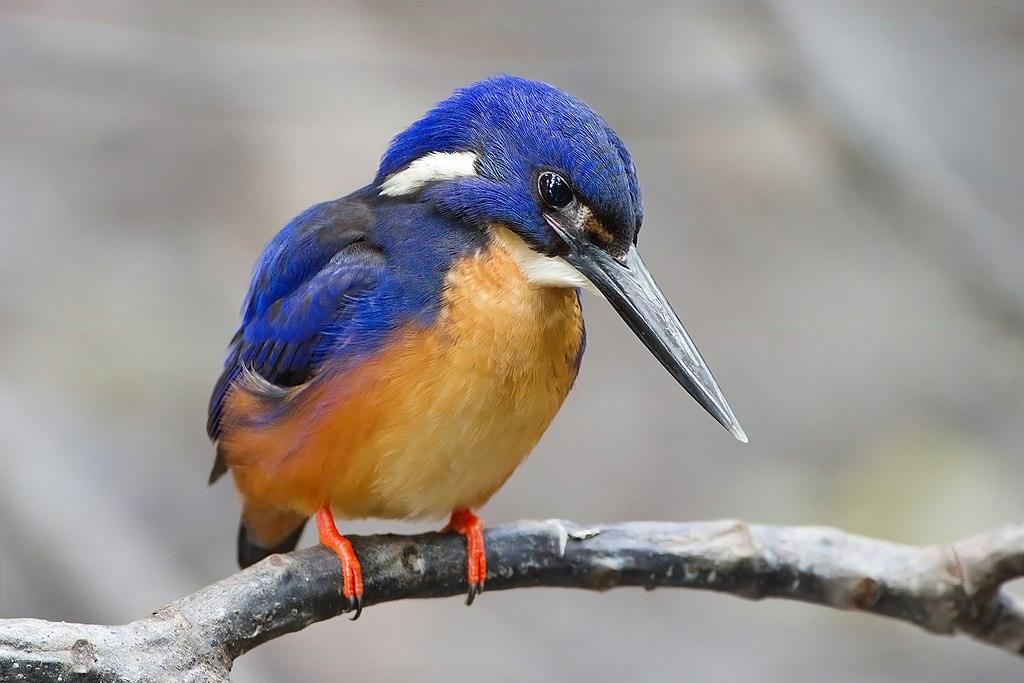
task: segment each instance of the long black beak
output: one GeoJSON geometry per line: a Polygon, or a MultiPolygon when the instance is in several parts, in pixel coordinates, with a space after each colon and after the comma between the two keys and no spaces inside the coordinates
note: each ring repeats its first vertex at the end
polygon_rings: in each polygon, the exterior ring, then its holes
{"type": "Polygon", "coordinates": [[[570,248],[565,259],[585,276],[604,296],[651,352],[698,403],[741,442],[747,443],[748,439],[706,363],[648,270],[635,246],[631,245],[623,258],[617,259],[582,235],[572,234],[553,221],[548,221],[570,248]]]}

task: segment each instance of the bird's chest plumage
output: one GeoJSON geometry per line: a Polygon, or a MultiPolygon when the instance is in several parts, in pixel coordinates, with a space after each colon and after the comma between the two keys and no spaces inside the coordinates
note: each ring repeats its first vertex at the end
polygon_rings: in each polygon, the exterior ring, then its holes
{"type": "MultiPolygon", "coordinates": [[[[411,332],[392,356],[402,365],[379,373],[387,378],[381,388],[378,426],[359,450],[373,470],[368,479],[372,509],[354,511],[365,515],[407,517],[446,515],[455,507],[479,507],[499,488],[532,449],[555,416],[575,380],[582,338],[582,321],[577,292],[570,289],[539,288],[527,281],[510,255],[496,247],[457,262],[445,282],[444,305],[436,324],[426,331],[411,332]]],[[[334,500],[343,513],[348,506],[348,483],[341,477],[334,500]]]]}
{"type": "Polygon", "coordinates": [[[529,453],[553,419],[576,378],[584,328],[576,289],[540,287],[527,280],[511,252],[495,243],[455,262],[445,280],[442,306],[435,322],[425,327],[411,323],[395,331],[375,354],[353,367],[332,371],[329,360],[322,369],[323,379],[287,419],[260,434],[249,432],[229,440],[228,456],[238,485],[246,499],[308,513],[328,501],[340,516],[398,518],[441,517],[457,507],[477,507],[485,503],[529,453]]]}

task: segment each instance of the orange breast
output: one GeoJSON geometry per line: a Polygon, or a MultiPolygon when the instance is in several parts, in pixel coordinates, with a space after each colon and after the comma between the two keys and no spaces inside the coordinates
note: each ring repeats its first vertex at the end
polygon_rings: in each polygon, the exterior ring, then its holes
{"type": "MultiPolygon", "coordinates": [[[[289,509],[308,515],[327,501],[341,517],[423,518],[444,516],[457,507],[479,507],[491,497],[532,449],[554,417],[574,382],[582,337],[582,319],[576,290],[539,287],[527,281],[512,255],[498,243],[455,264],[446,281],[443,307],[436,323],[427,330],[409,325],[395,333],[382,349],[362,364],[314,385],[294,398],[296,407],[282,421],[263,428],[229,431],[222,439],[225,458],[248,505],[289,509]]],[[[227,423],[260,408],[240,391],[228,397],[227,423]]]]}

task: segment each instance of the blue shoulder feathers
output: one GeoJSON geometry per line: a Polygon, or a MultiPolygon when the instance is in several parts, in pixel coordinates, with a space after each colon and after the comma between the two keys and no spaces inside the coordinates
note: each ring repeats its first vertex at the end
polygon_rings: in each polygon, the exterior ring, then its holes
{"type": "Polygon", "coordinates": [[[211,397],[207,427],[210,438],[219,438],[226,393],[246,367],[273,385],[289,388],[310,381],[323,360],[357,361],[380,347],[388,333],[405,323],[431,324],[439,310],[444,277],[454,258],[480,243],[481,233],[467,229],[417,203],[380,198],[371,187],[347,197],[313,206],[288,223],[268,244],[257,263],[242,313],[242,323],[230,346],[223,373],[211,397]]]}

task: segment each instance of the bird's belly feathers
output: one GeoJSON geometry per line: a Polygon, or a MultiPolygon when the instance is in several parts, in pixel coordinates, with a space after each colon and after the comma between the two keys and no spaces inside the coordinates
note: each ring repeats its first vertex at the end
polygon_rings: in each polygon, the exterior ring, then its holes
{"type": "Polygon", "coordinates": [[[506,481],[534,446],[556,414],[575,379],[582,340],[582,317],[575,289],[540,288],[527,281],[508,251],[496,246],[455,263],[446,281],[443,307],[435,324],[426,329],[410,326],[398,330],[381,350],[358,366],[332,374],[328,363],[324,381],[278,424],[229,435],[224,441],[226,459],[247,502],[308,513],[328,501],[340,516],[399,518],[441,517],[457,507],[479,507],[506,481]]]}

